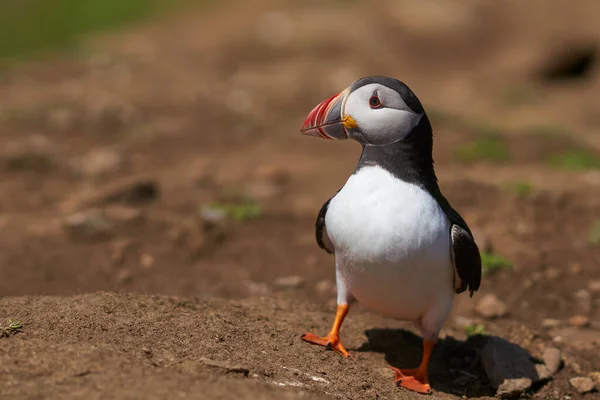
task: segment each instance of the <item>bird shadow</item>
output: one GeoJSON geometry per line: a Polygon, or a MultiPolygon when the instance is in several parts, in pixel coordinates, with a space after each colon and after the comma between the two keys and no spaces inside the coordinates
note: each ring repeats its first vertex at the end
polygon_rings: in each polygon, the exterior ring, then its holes
{"type": "MultiPolygon", "coordinates": [[[[448,336],[438,341],[431,356],[429,371],[429,378],[432,388],[437,391],[469,398],[495,395],[495,391],[488,379],[480,361],[481,351],[491,336],[475,335],[470,337],[465,341],[460,341],[448,336]]],[[[418,366],[421,360],[422,352],[422,338],[411,332],[403,329],[372,329],[365,331],[368,340],[355,351],[360,352],[376,352],[385,354],[386,361],[392,366],[398,368],[414,368],[418,366]]]]}

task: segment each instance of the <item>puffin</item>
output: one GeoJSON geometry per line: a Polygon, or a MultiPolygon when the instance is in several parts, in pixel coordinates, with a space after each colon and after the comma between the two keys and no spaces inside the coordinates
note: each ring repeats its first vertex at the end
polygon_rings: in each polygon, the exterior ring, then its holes
{"type": "Polygon", "coordinates": [[[308,115],[300,128],[303,135],[333,140],[351,139],[362,145],[362,153],[354,171],[340,190],[326,201],[318,213],[315,225],[317,245],[335,258],[337,305],[334,323],[325,337],[306,332],[301,338],[306,342],[323,346],[347,358],[351,357],[340,340],[340,329],[352,303],[357,301],[369,309],[386,317],[406,321],[413,321],[423,338],[422,360],[417,368],[403,369],[393,367],[395,385],[423,394],[432,393],[428,378],[429,361],[441,330],[452,308],[455,295],[468,291],[471,297],[479,289],[481,280],[481,259],[478,247],[466,222],[442,194],[434,169],[432,127],[420,100],[405,83],[393,78],[381,76],[369,76],[357,80],[344,90],[320,103],[308,115]]]}

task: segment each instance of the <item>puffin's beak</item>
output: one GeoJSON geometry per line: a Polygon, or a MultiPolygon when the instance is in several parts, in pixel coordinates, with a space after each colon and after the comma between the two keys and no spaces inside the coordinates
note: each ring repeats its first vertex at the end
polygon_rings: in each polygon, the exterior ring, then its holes
{"type": "Polygon", "coordinates": [[[348,133],[346,129],[356,128],[356,123],[350,116],[342,117],[343,108],[350,89],[346,89],[340,93],[329,98],[318,105],[309,113],[304,122],[301,129],[301,134],[328,139],[336,139],[343,140],[348,138],[348,133]]]}

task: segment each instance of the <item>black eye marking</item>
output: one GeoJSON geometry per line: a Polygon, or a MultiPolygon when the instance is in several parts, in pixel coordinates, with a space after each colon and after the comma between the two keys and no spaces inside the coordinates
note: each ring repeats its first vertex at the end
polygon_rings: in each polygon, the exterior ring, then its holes
{"type": "Polygon", "coordinates": [[[383,106],[378,96],[377,92],[374,92],[370,99],[369,100],[369,104],[372,109],[378,109],[383,107],[383,106]]]}

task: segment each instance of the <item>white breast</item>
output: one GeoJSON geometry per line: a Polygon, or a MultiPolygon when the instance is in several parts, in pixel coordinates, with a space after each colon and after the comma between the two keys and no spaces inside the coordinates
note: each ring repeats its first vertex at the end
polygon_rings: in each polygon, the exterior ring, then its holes
{"type": "Polygon", "coordinates": [[[379,313],[400,319],[411,320],[418,319],[433,308],[451,308],[453,296],[453,269],[451,261],[449,221],[437,202],[429,193],[417,186],[398,179],[382,168],[376,166],[362,167],[357,173],[351,176],[344,187],[331,201],[326,216],[327,232],[334,246],[338,272],[348,289],[357,300],[379,313]]]}

